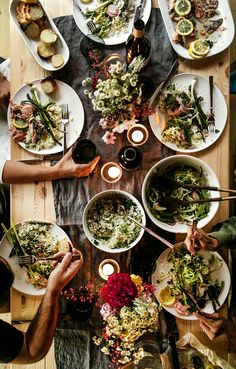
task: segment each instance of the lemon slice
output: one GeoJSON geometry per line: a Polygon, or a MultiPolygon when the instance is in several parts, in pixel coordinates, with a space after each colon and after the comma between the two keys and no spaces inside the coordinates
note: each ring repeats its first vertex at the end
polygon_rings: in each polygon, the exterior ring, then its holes
{"type": "Polygon", "coordinates": [[[203,57],[204,56],[200,56],[196,54],[189,48],[188,51],[190,56],[195,59],[202,59],[203,57]]]}
{"type": "Polygon", "coordinates": [[[202,39],[198,39],[192,42],[191,41],[190,47],[191,51],[195,54],[201,56],[206,56],[208,53],[210,49],[210,47],[206,40],[202,39]]]}
{"type": "Polygon", "coordinates": [[[14,127],[18,129],[25,129],[29,126],[28,125],[24,120],[19,119],[15,119],[13,123],[14,127]]]}
{"type": "Polygon", "coordinates": [[[175,302],[175,296],[172,295],[170,289],[167,287],[163,288],[159,291],[159,293],[158,298],[160,303],[166,306],[172,306],[175,302]]]}
{"type": "Polygon", "coordinates": [[[192,22],[188,19],[184,19],[186,18],[182,19],[177,23],[176,30],[176,32],[180,35],[185,36],[189,35],[193,32],[194,28],[194,26],[192,22]]]}
{"type": "Polygon", "coordinates": [[[180,16],[184,16],[188,15],[191,11],[191,2],[188,0],[177,0],[177,1],[174,6],[174,9],[176,13],[180,16]]]}

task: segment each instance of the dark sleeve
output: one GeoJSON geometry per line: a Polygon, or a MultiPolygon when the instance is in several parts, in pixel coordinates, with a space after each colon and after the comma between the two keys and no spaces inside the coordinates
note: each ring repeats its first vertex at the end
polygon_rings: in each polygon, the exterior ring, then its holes
{"type": "Polygon", "coordinates": [[[0,320],[0,363],[6,363],[10,362],[16,358],[20,352],[22,348],[24,339],[24,337],[23,333],[4,321],[0,320]]]}
{"type": "Polygon", "coordinates": [[[220,223],[213,227],[213,230],[209,235],[215,238],[219,241],[220,245],[227,248],[235,248],[236,234],[236,216],[232,216],[227,220],[221,223],[220,223]]]}

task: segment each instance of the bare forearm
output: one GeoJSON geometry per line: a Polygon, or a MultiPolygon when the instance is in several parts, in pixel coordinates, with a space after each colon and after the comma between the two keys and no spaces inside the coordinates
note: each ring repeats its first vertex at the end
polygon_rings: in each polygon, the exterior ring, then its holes
{"type": "Polygon", "coordinates": [[[3,171],[3,182],[11,184],[18,183],[28,183],[36,181],[50,180],[59,178],[60,174],[56,171],[54,167],[49,167],[37,165],[29,165],[22,163],[9,160],[5,164],[3,171]]]}
{"type": "Polygon", "coordinates": [[[56,327],[58,319],[59,305],[59,293],[47,291],[35,317],[25,334],[23,347],[18,357],[12,362],[20,364],[23,363],[27,364],[35,362],[41,360],[47,353],[50,348],[52,342],[56,327]]]}

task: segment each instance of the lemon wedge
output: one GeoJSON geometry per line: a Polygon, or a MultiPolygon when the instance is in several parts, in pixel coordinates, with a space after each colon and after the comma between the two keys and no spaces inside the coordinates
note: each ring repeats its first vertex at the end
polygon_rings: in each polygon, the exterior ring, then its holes
{"type": "Polygon", "coordinates": [[[167,287],[160,289],[158,296],[158,299],[161,304],[167,306],[172,306],[175,302],[175,296],[173,296],[169,288],[167,287]]]}
{"type": "Polygon", "coordinates": [[[194,30],[194,26],[192,22],[188,19],[184,19],[186,18],[182,19],[178,22],[176,27],[176,31],[179,35],[184,36],[190,35],[193,31],[194,30]]]}
{"type": "Polygon", "coordinates": [[[176,13],[180,16],[184,16],[188,15],[191,11],[191,2],[188,0],[177,0],[177,1],[174,6],[174,9],[176,13]]]}

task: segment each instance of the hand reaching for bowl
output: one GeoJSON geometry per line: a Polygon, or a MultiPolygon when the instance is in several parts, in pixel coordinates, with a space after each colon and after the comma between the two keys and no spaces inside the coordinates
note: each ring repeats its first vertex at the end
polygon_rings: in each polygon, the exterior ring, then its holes
{"type": "Polygon", "coordinates": [[[194,312],[193,315],[199,320],[200,326],[204,333],[208,336],[210,340],[214,340],[214,339],[225,331],[227,327],[227,322],[225,318],[221,315],[218,313],[214,313],[210,314],[202,312],[194,312]]]}
{"type": "Polygon", "coordinates": [[[195,253],[200,250],[212,251],[216,251],[219,245],[219,241],[216,239],[210,236],[201,229],[196,228],[194,231],[192,226],[193,225],[189,226],[188,225],[188,229],[186,238],[184,242],[186,244],[187,248],[191,254],[195,253]]]}

